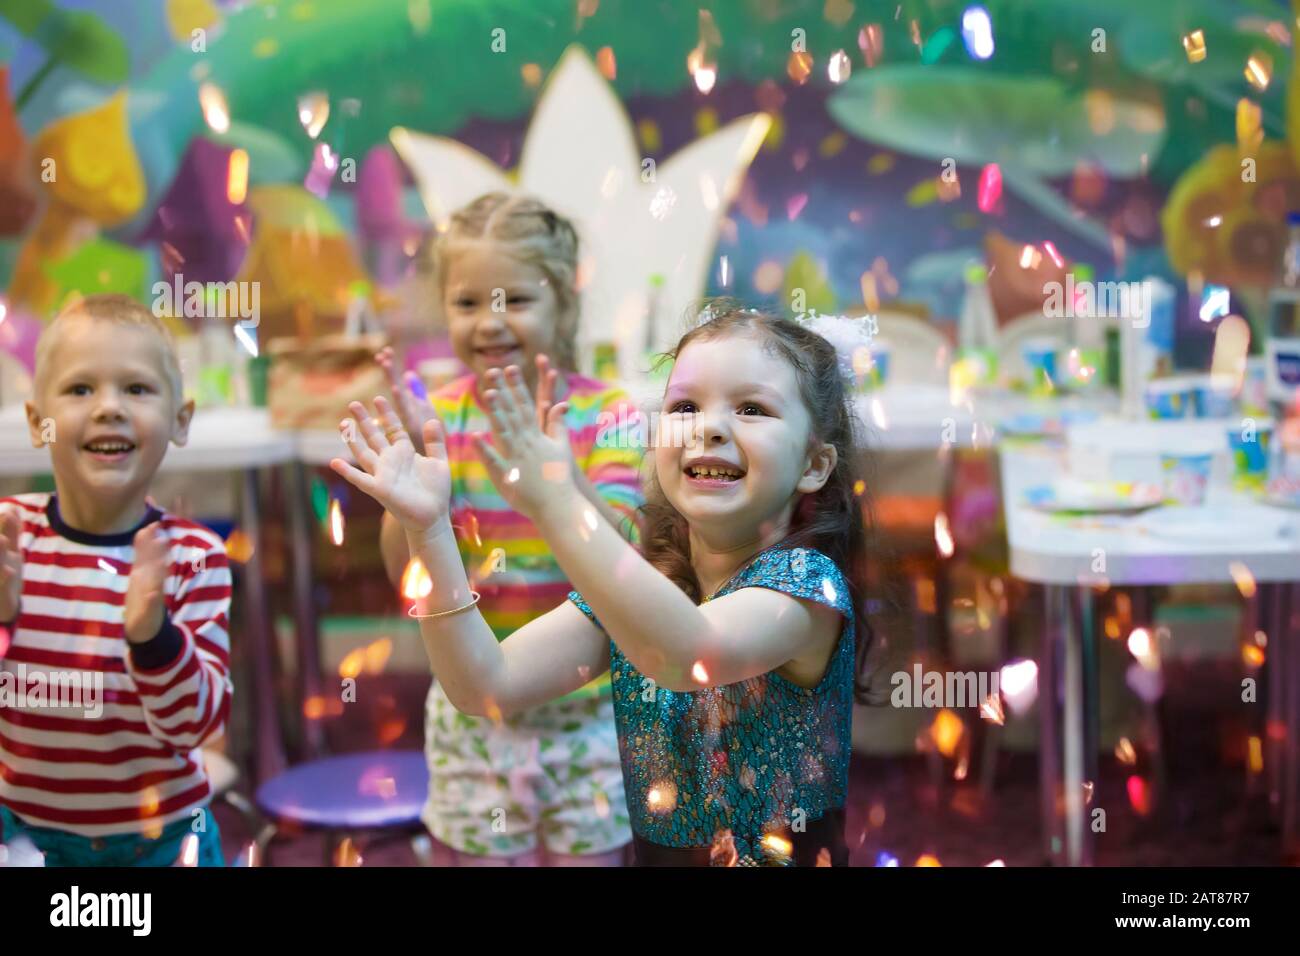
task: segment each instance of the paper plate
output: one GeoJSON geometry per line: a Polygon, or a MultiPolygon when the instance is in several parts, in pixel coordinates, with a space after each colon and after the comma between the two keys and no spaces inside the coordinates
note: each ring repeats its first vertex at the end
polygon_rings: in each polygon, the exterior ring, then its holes
{"type": "Polygon", "coordinates": [[[1026,437],[1062,435],[1067,427],[1092,421],[1098,418],[1098,414],[1092,410],[1074,409],[1047,412],[1024,412],[1010,416],[998,423],[998,428],[1004,435],[1026,437]]]}
{"type": "Polygon", "coordinates": [[[1288,525],[1288,516],[1271,512],[1265,509],[1239,505],[1207,505],[1199,507],[1175,506],[1157,509],[1139,519],[1139,526],[1151,534],[1170,540],[1193,542],[1252,542],[1277,538],[1284,533],[1288,525]]]}
{"type": "Polygon", "coordinates": [[[1025,501],[1033,508],[1052,513],[1098,513],[1137,512],[1159,505],[1163,497],[1162,489],[1155,484],[1111,481],[1097,482],[1086,482],[1073,479],[1063,479],[1053,484],[1034,487],[1025,491],[1025,501]]]}

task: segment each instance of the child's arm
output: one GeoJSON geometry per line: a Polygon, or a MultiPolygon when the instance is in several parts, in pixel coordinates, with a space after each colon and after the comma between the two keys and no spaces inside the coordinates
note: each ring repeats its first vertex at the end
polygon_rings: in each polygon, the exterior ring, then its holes
{"type": "Polygon", "coordinates": [[[124,604],[124,632],[129,645],[126,664],[138,692],[151,735],[179,750],[188,751],[221,734],[228,715],[232,691],[229,669],[228,620],[231,596],[231,573],[223,547],[198,538],[180,549],[180,559],[169,565],[169,543],[157,522],[139,530],[134,539],[135,555],[124,604]],[[182,578],[169,609],[163,591],[165,579],[174,575],[182,578]]]}
{"type": "Polygon", "coordinates": [[[493,410],[493,446],[481,438],[475,439],[493,480],[511,505],[534,520],[575,588],[580,591],[615,642],[636,668],[668,690],[690,690],[732,683],[768,672],[798,658],[822,658],[838,635],[842,619],[836,610],[765,588],[744,588],[700,607],[633,549],[575,488],[563,463],[568,449],[557,430],[541,431],[517,369],[511,368],[506,379],[493,372],[493,388],[485,394],[493,410]]]}
{"type": "MultiPolygon", "coordinates": [[[[421,632],[431,664],[450,700],[461,712],[485,716],[507,716],[577,689],[609,667],[608,638],[577,609],[567,602],[512,634],[501,644],[473,605],[451,614],[420,617],[421,632]]],[[[470,588],[448,515],[450,479],[441,427],[437,421],[426,422],[422,438],[429,455],[418,455],[384,399],[376,399],[376,417],[372,419],[360,403],[351,404],[359,436],[348,441],[359,467],[335,458],[330,467],[360,490],[374,497],[404,527],[409,553],[421,560],[434,586],[419,608],[427,615],[470,604],[470,588]]]]}
{"type": "Polygon", "coordinates": [[[0,625],[13,624],[19,614],[22,579],[22,555],[19,544],[21,524],[18,514],[10,508],[0,509],[0,625]]]}

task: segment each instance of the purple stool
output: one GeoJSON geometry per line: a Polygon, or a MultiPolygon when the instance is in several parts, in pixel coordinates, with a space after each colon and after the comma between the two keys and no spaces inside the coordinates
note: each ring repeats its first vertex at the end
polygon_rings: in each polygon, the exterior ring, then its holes
{"type": "Polygon", "coordinates": [[[295,766],[262,784],[257,790],[255,800],[262,813],[271,821],[256,838],[260,857],[265,863],[270,843],[282,826],[326,831],[325,862],[329,866],[338,837],[358,831],[386,831],[394,837],[421,830],[420,815],[428,793],[429,776],[423,752],[396,750],[363,752],[320,759],[295,766]]]}

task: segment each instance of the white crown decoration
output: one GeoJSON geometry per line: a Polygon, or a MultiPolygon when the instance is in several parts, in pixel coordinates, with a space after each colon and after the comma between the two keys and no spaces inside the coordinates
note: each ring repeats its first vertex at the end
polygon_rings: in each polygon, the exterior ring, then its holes
{"type": "Polygon", "coordinates": [[[568,48],[546,82],[527,130],[516,182],[487,157],[453,139],[394,128],[390,141],[413,172],[425,208],[439,230],[445,228],[452,212],[488,191],[527,192],[575,221],[581,239],[582,313],[580,353],[589,356],[593,342],[614,341],[617,347],[621,375],[639,377],[643,349],[662,350],[674,344],[679,318],[703,293],[720,224],[772,122],[763,112],[744,116],[681,149],[659,165],[647,182],[631,122],[616,94],[580,45],[568,48]],[[651,281],[663,282],[653,299],[657,312],[675,320],[658,323],[650,337],[645,326],[652,306],[651,281]]]}
{"type": "Polygon", "coordinates": [[[814,309],[796,316],[796,321],[828,341],[836,351],[841,376],[846,388],[852,391],[856,386],[860,378],[870,370],[874,361],[869,347],[878,331],[878,322],[876,316],[872,315],[856,318],[840,315],[819,315],[814,309]]]}

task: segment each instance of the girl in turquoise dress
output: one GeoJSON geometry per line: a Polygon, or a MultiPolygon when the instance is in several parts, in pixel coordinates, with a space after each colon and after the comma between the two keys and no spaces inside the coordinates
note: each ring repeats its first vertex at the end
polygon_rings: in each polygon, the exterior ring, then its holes
{"type": "MultiPolygon", "coordinates": [[[[447,517],[449,478],[443,437],[436,420],[425,426],[426,455],[418,455],[386,400],[377,397],[373,414],[357,402],[342,429],[359,467],[336,458],[332,468],[395,515],[434,583],[418,614],[429,657],[453,705],[467,714],[500,718],[569,692],[608,668],[612,677],[616,727],[638,862],[647,865],[844,865],[848,855],[843,833],[853,704],[869,639],[857,586],[867,554],[852,410],[845,384],[847,357],[805,324],[717,302],[679,343],[655,432],[643,554],[637,552],[575,488],[562,410],[542,388],[535,407],[517,367],[491,374],[492,434],[476,436],[476,446],[502,496],[536,524],[575,588],[568,601],[498,642],[477,610],[447,517]]],[[[539,357],[539,382],[549,381],[546,359],[539,357]]]]}

